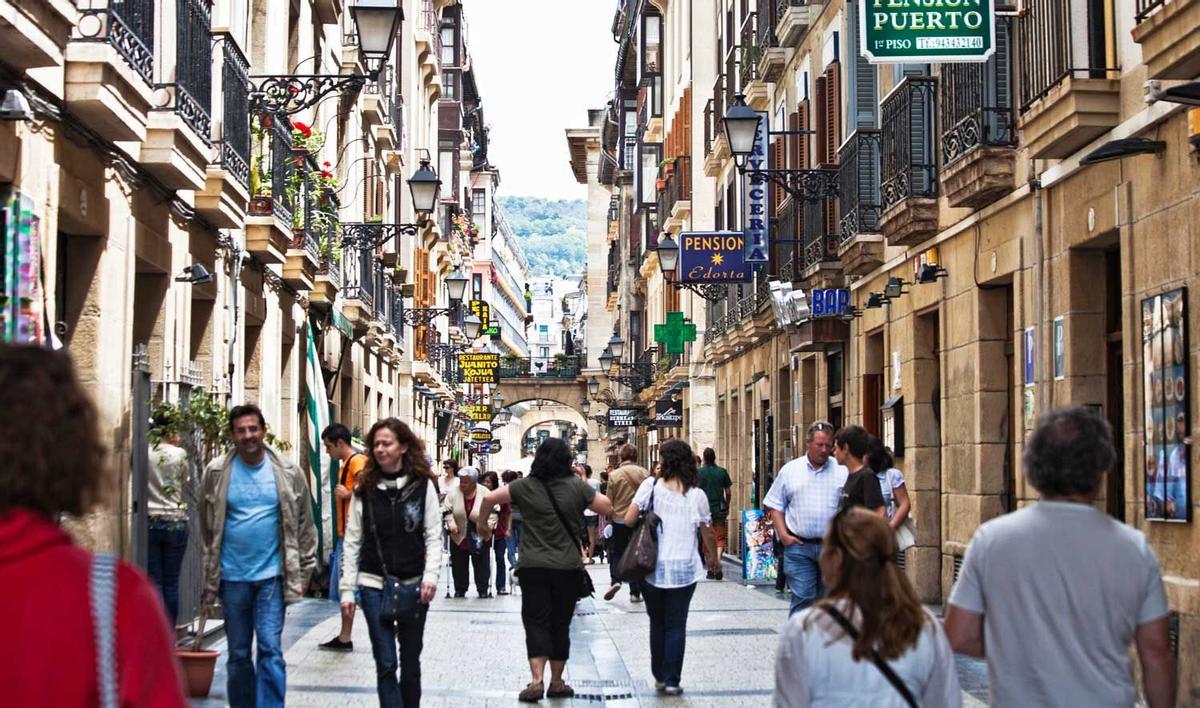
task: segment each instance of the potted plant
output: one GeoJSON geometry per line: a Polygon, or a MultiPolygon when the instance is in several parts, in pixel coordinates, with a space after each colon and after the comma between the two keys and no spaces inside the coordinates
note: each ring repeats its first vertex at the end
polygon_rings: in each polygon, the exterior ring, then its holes
{"type": "Polygon", "coordinates": [[[271,124],[273,117],[268,114],[261,116],[255,116],[252,125],[253,154],[250,163],[249,185],[250,201],[248,208],[249,213],[254,216],[270,216],[273,212],[271,193],[272,174],[270,170],[265,167],[267,138],[266,130],[271,124]]]}
{"type": "Polygon", "coordinates": [[[304,123],[297,121],[293,121],[291,135],[291,151],[294,162],[297,167],[302,167],[307,160],[308,156],[318,153],[324,144],[324,137],[320,131],[316,130],[304,123]]]}

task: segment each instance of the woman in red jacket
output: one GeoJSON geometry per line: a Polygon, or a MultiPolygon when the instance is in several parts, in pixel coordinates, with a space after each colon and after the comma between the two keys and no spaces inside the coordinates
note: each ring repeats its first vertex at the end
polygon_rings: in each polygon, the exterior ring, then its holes
{"type": "Polygon", "coordinates": [[[77,380],[69,355],[28,346],[0,345],[0,461],[0,545],[0,624],[10,639],[0,649],[0,690],[7,705],[185,707],[173,642],[158,592],[139,570],[123,562],[110,563],[73,543],[56,521],[64,514],[78,518],[92,509],[111,488],[96,410],[77,380]],[[105,595],[91,590],[95,576],[97,587],[116,585],[112,613],[93,612],[92,598],[105,595]],[[101,661],[97,628],[112,622],[111,662],[101,661]],[[115,666],[111,671],[99,670],[98,665],[115,666]],[[113,573],[104,581],[105,567],[113,573]]]}

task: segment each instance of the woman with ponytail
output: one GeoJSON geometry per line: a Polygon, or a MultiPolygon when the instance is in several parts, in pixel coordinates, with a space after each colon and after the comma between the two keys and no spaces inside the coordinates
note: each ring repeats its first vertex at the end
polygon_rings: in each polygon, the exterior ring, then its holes
{"type": "Polygon", "coordinates": [[[962,706],[962,698],[951,650],[939,620],[922,606],[909,580],[895,562],[895,536],[885,520],[863,507],[849,507],[839,512],[831,522],[823,543],[819,562],[827,596],[810,607],[793,615],[783,632],[777,654],[774,705],[789,708],[829,706],[870,706],[874,708],[912,708],[928,706],[962,706]]]}

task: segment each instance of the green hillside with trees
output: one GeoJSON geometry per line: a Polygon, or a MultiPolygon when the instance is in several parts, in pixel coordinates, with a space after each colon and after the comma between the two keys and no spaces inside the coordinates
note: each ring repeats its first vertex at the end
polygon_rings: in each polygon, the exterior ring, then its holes
{"type": "Polygon", "coordinates": [[[550,200],[534,197],[509,196],[500,198],[501,205],[528,262],[530,276],[554,275],[565,277],[580,275],[586,266],[586,202],[582,200],[550,200]]]}

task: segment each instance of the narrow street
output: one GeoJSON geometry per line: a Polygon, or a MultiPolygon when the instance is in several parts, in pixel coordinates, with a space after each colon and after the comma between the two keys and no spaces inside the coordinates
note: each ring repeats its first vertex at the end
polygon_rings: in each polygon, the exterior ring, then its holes
{"type": "MultiPolygon", "coordinates": [[[[787,614],[787,602],[773,593],[773,586],[751,587],[727,579],[723,582],[702,581],[691,606],[682,697],[664,698],[653,692],[645,605],[630,603],[624,590],[610,603],[598,598],[579,603],[572,627],[572,654],[566,678],[576,691],[574,700],[542,701],[549,706],[604,704],[616,708],[646,705],[697,706],[764,706],[770,703],[774,679],[774,660],[778,631],[787,614]]],[[[518,594],[479,601],[472,590],[464,601],[439,597],[433,604],[426,628],[422,665],[423,705],[465,708],[519,705],[515,696],[528,680],[518,594]]],[[[373,664],[366,627],[359,617],[354,626],[355,651],[349,655],[322,651],[316,646],[337,633],[338,619],[333,603],[309,599],[289,609],[284,641],[288,671],[288,706],[377,706],[373,664]]],[[[987,705],[986,671],[982,663],[957,658],[966,707],[987,705]]],[[[195,708],[224,706],[224,654],[208,700],[192,702],[195,708]]],[[[591,571],[598,590],[607,586],[608,565],[596,565],[591,571]]],[[[726,563],[726,578],[738,578],[738,567],[726,563]]],[[[212,648],[224,651],[223,640],[212,648]]]]}

